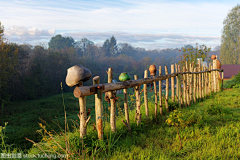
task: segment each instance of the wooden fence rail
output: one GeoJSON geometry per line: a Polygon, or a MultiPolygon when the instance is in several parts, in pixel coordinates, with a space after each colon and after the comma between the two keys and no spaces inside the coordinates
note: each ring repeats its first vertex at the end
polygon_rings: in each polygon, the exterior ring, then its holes
{"type": "Polygon", "coordinates": [[[80,136],[81,138],[86,135],[87,128],[87,124],[90,118],[87,118],[86,113],[86,102],[85,97],[91,95],[95,95],[95,107],[96,123],[98,135],[99,139],[103,139],[103,125],[102,118],[103,112],[102,99],[102,93],[107,92],[110,99],[111,106],[110,111],[110,123],[112,132],[116,132],[116,109],[115,102],[113,96],[113,92],[117,90],[123,89],[124,96],[124,100],[125,120],[122,120],[125,125],[130,132],[131,130],[128,109],[127,88],[135,88],[136,100],[136,111],[135,118],[138,126],[141,122],[141,118],[142,116],[140,108],[141,107],[140,86],[144,85],[143,91],[144,95],[144,102],[146,118],[149,116],[148,109],[147,88],[146,84],[150,83],[154,83],[155,107],[155,116],[157,119],[157,108],[159,107],[161,116],[163,114],[162,103],[162,96],[164,97],[165,103],[166,111],[169,111],[168,101],[169,97],[169,80],[171,77],[171,98],[173,103],[178,103],[179,107],[188,106],[193,103],[197,103],[197,100],[205,98],[213,92],[220,91],[219,82],[220,77],[218,72],[223,72],[223,70],[216,69],[216,60],[212,60],[214,62],[209,64],[209,68],[208,70],[199,63],[194,67],[194,63],[186,64],[182,69],[182,73],[180,66],[176,64],[171,66],[171,74],[168,74],[168,70],[165,65],[165,74],[167,75],[162,75],[161,68],[163,67],[159,66],[159,76],[148,77],[148,72],[146,69],[144,72],[144,78],[138,79],[137,75],[133,76],[135,80],[130,80],[123,82],[112,83],[112,75],[113,69],[109,68],[107,72],[108,74],[108,83],[99,84],[99,76],[93,78],[93,86],[84,86],[80,85],[75,88],[73,93],[76,98],[79,98],[80,112],[79,116],[80,120],[80,136]],[[162,80],[166,80],[165,89],[166,93],[162,95],[162,80]],[[157,86],[156,81],[159,81],[159,96],[157,96],[157,86]],[[157,103],[159,98],[159,104],[157,103]]]}

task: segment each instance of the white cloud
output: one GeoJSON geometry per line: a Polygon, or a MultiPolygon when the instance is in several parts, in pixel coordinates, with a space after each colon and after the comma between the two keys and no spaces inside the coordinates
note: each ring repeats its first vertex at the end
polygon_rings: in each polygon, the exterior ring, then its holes
{"type": "Polygon", "coordinates": [[[34,27],[28,28],[21,26],[14,26],[9,28],[4,31],[4,34],[8,36],[51,36],[55,34],[55,29],[46,30],[40,29],[38,29],[34,27]]]}

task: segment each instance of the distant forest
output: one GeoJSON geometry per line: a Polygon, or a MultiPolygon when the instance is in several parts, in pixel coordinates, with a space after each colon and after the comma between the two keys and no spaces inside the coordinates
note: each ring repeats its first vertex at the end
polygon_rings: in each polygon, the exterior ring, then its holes
{"type": "MultiPolygon", "coordinates": [[[[60,35],[56,35],[49,40],[48,47],[46,47],[39,45],[33,46],[29,44],[23,44],[5,43],[6,48],[9,48],[8,52],[12,52],[16,53],[15,59],[11,58],[12,69],[6,69],[2,75],[6,74],[7,76],[1,78],[2,83],[0,93],[0,103],[4,102],[20,100],[27,100],[39,98],[61,93],[60,83],[63,82],[63,92],[70,92],[74,89],[66,86],[65,79],[68,68],[78,63],[92,71],[92,77],[96,76],[100,76],[100,83],[107,83],[107,76],[106,71],[109,67],[113,68],[113,78],[117,80],[121,72],[128,72],[133,79],[133,75],[137,75],[141,78],[143,78],[144,70],[148,69],[150,64],[154,64],[157,66],[168,66],[169,70],[171,64],[178,63],[181,59],[181,55],[183,54],[182,49],[174,48],[147,50],[143,48],[135,47],[127,43],[118,43],[115,37],[113,36],[106,40],[104,42],[102,46],[98,46],[88,39],[84,38],[80,41],[76,41],[71,37],[64,37],[60,35]]],[[[214,49],[214,51],[209,51],[208,58],[213,54],[220,56],[219,46],[214,49]]],[[[83,85],[91,85],[93,81],[89,80],[83,85]]],[[[187,45],[184,48],[195,46],[187,45]]],[[[7,64],[1,62],[3,66],[7,64]]]]}

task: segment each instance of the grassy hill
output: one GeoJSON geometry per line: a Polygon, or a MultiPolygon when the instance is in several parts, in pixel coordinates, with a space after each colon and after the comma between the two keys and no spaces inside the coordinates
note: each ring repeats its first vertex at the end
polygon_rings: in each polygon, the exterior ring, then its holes
{"type": "MultiPolygon", "coordinates": [[[[173,109],[177,113],[181,112],[181,121],[179,129],[179,133],[182,143],[182,148],[179,152],[180,141],[177,132],[177,127],[167,124],[166,121],[170,116],[164,109],[164,115],[159,115],[156,120],[154,117],[154,100],[152,95],[149,96],[149,106],[150,116],[148,120],[145,117],[144,105],[141,110],[142,116],[142,121],[141,126],[136,126],[136,121],[134,124],[134,118],[135,110],[130,111],[130,119],[132,132],[128,133],[126,128],[121,121],[123,119],[122,101],[117,104],[118,117],[117,118],[117,133],[111,133],[109,123],[109,114],[105,114],[104,129],[104,141],[97,140],[97,135],[94,129],[94,117],[88,127],[88,135],[83,140],[79,138],[78,125],[79,122],[76,114],[78,113],[78,104],[77,99],[70,94],[64,94],[64,103],[66,107],[68,126],[65,133],[63,101],[61,95],[54,96],[47,99],[25,102],[19,102],[17,107],[10,106],[7,110],[8,114],[1,119],[2,123],[8,121],[9,123],[6,130],[6,136],[10,138],[4,140],[10,145],[12,138],[21,142],[18,146],[26,144],[30,146],[31,142],[26,141],[24,137],[41,143],[36,143],[30,150],[28,146],[17,151],[17,145],[11,147],[11,149],[15,148],[15,152],[28,153],[34,155],[46,153],[49,154],[64,154],[68,153],[71,159],[79,158],[90,159],[96,158],[113,159],[240,159],[240,88],[235,87],[213,95],[209,98],[192,105],[189,107],[181,109],[176,108],[177,105],[170,103],[173,109]],[[42,120],[38,120],[41,116],[42,120]],[[54,122],[50,121],[54,118],[54,122]]],[[[94,105],[91,97],[89,97],[87,107],[94,109],[94,105]]],[[[130,96],[130,106],[134,109],[134,96],[130,96]]],[[[108,112],[108,104],[104,102],[105,111],[108,112]]],[[[91,111],[93,118],[95,114],[91,111]]],[[[0,151],[3,150],[3,146],[0,151]]]]}

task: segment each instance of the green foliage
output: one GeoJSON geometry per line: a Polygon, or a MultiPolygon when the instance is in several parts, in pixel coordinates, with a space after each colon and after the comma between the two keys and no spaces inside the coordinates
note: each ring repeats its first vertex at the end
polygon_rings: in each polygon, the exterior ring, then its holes
{"type": "Polygon", "coordinates": [[[189,62],[187,63],[189,64],[193,62],[194,62],[194,65],[198,64],[197,63],[197,58],[202,58],[203,61],[207,58],[208,54],[211,50],[211,48],[209,48],[205,45],[204,44],[199,46],[200,45],[196,44],[196,47],[190,46],[186,46],[182,48],[183,54],[182,56],[181,54],[181,61],[179,61],[179,63],[181,66],[185,66],[185,61],[189,62]]]}
{"type": "Polygon", "coordinates": [[[232,79],[225,81],[224,82],[224,88],[239,88],[240,84],[240,71],[239,73],[232,78],[232,79]]]}
{"type": "Polygon", "coordinates": [[[9,43],[6,43],[4,38],[3,37],[3,25],[2,27],[0,22],[0,76],[0,106],[2,102],[3,103],[4,99],[6,101],[8,101],[10,96],[8,91],[9,87],[9,83],[13,76],[16,71],[16,68],[15,68],[18,62],[18,48],[16,48],[13,44],[9,43]]]}
{"type": "Polygon", "coordinates": [[[51,38],[50,42],[48,43],[49,47],[49,49],[56,50],[64,49],[74,47],[74,39],[71,37],[61,37],[63,36],[59,34],[57,35],[56,36],[51,38]]]}
{"type": "Polygon", "coordinates": [[[223,27],[221,39],[220,57],[222,64],[240,64],[240,50],[239,45],[240,41],[239,36],[240,38],[240,28],[239,24],[240,22],[239,18],[240,14],[240,6],[238,3],[236,6],[232,8],[232,9],[228,14],[224,21],[223,22],[223,27]]]}

